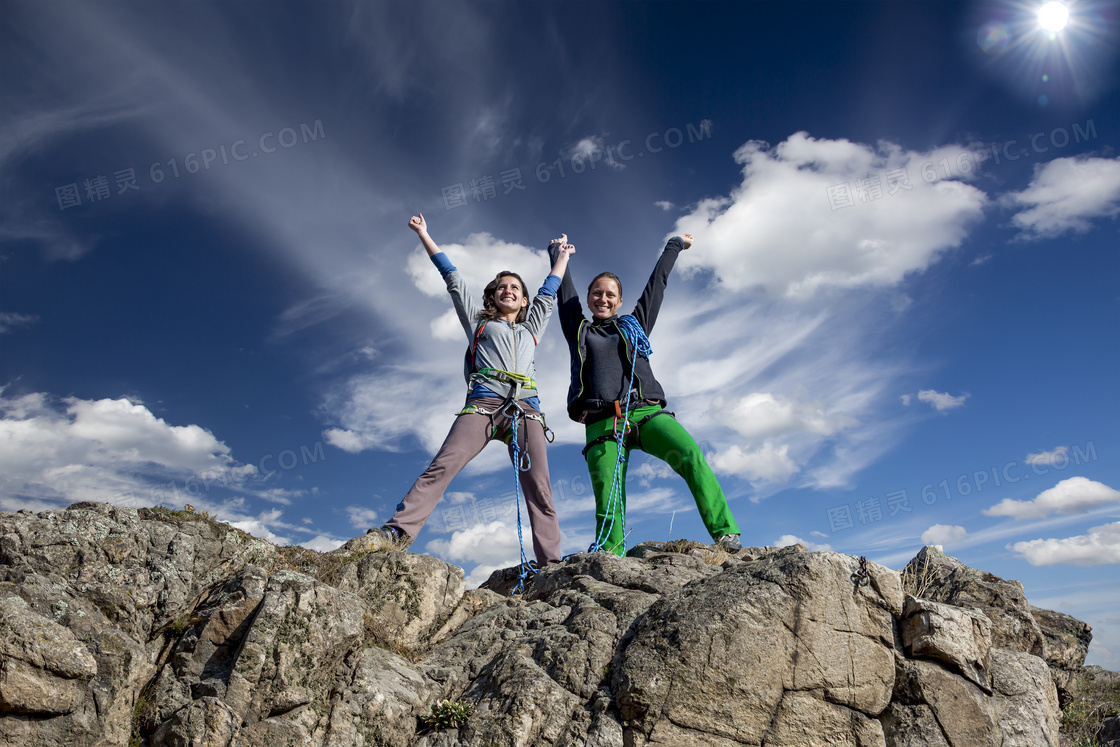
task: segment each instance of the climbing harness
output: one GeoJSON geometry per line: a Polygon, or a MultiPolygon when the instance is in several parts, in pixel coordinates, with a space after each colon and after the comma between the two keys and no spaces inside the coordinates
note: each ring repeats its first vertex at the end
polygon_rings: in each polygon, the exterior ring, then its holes
{"type": "MultiPolygon", "coordinates": [[[[633,437],[625,444],[628,449],[641,448],[640,428],[653,418],[660,415],[667,415],[675,418],[675,413],[662,409],[647,415],[640,420],[626,423],[624,437],[633,437]]],[[[590,449],[599,444],[617,440],[617,433],[619,416],[615,417],[614,426],[611,434],[605,434],[594,439],[586,445],[582,451],[584,458],[590,449]]],[[[619,406],[616,400],[615,407],[619,406]]]]}
{"type": "MultiPolygon", "coordinates": [[[[610,491],[608,497],[606,511],[610,518],[610,523],[602,526],[593,544],[589,547],[588,552],[595,552],[605,550],[613,551],[615,547],[606,548],[603,544],[610,536],[615,522],[615,511],[617,507],[622,524],[623,533],[622,546],[625,552],[625,508],[622,504],[622,466],[627,457],[626,436],[632,431],[629,416],[632,400],[631,392],[634,384],[636,362],[639,356],[648,359],[653,351],[645,331],[633,315],[624,315],[618,318],[617,327],[632,349],[632,365],[626,389],[627,396],[624,412],[616,399],[614,403],[615,414],[611,437],[594,441],[584,449],[584,456],[590,446],[613,439],[616,444],[616,458],[610,491]],[[623,425],[620,433],[619,424],[620,419],[623,425]]],[[[635,434],[642,425],[659,412],[654,413],[633,426],[635,434]]]]}

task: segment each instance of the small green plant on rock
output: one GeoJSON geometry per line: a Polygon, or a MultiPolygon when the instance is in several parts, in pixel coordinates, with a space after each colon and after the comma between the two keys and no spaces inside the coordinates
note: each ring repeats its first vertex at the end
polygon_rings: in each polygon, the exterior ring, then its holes
{"type": "Polygon", "coordinates": [[[474,706],[463,699],[455,701],[443,700],[431,706],[431,713],[427,716],[421,718],[422,723],[429,731],[439,731],[451,728],[457,728],[464,724],[474,713],[474,706]]]}

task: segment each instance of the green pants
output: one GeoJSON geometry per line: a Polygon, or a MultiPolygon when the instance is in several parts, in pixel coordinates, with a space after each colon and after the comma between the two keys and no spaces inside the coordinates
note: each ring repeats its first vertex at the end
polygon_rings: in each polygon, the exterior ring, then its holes
{"type": "MultiPolygon", "coordinates": [[[[728,534],[740,533],[722,490],[697,443],[673,416],[666,414],[651,418],[637,429],[636,424],[650,414],[663,409],[659,404],[635,409],[628,413],[632,431],[625,440],[623,461],[619,468],[618,485],[612,505],[610,499],[617,455],[616,441],[611,440],[593,445],[585,452],[596,501],[596,534],[602,547],[618,555],[625,555],[625,538],[623,514],[626,505],[625,486],[628,452],[634,447],[666,462],[689,486],[704,524],[713,540],[728,534]]],[[[586,425],[586,442],[591,443],[600,437],[614,433],[615,418],[611,417],[586,425]]]]}

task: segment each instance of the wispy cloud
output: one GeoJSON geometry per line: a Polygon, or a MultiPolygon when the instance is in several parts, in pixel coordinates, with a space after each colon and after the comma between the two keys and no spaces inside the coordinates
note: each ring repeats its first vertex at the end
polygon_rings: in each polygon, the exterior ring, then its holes
{"type": "Polygon", "coordinates": [[[1000,203],[1020,210],[1012,218],[1012,223],[1022,231],[1020,237],[1026,239],[1050,238],[1069,232],[1085,233],[1091,229],[1094,220],[1102,218],[1115,218],[1120,212],[1120,157],[1112,159],[1088,156],[1055,159],[1045,164],[1036,165],[1032,181],[1026,189],[1005,195],[1000,203]]]}
{"type": "Polygon", "coordinates": [[[1069,460],[1068,454],[1069,450],[1067,446],[1058,446],[1054,450],[1028,454],[1025,460],[1028,465],[1043,465],[1052,466],[1056,464],[1068,464],[1069,460]]]}
{"type": "Polygon", "coordinates": [[[919,391],[917,397],[919,401],[928,404],[939,412],[942,412],[962,406],[969,395],[965,394],[956,396],[930,389],[919,391]]]}
{"type": "Polygon", "coordinates": [[[22,326],[27,326],[33,324],[39,320],[38,316],[8,312],[0,312],[0,335],[22,326]]]}

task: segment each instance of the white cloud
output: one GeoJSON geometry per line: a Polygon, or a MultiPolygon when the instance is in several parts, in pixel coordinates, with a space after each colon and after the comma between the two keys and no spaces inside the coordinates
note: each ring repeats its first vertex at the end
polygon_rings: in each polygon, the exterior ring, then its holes
{"type": "Polygon", "coordinates": [[[968,532],[964,527],[955,525],[949,525],[935,524],[921,534],[921,540],[924,545],[951,545],[960,542],[968,537],[968,532]]]}
{"type": "Polygon", "coordinates": [[[825,436],[829,436],[844,428],[858,425],[858,421],[844,412],[828,412],[820,401],[800,401],[766,392],[754,392],[729,402],[721,397],[712,401],[712,417],[748,439],[761,439],[800,431],[825,436]]]}
{"type": "Polygon", "coordinates": [[[820,543],[815,543],[804,540],[792,534],[781,535],[774,543],[774,546],[780,548],[800,544],[810,551],[831,551],[832,547],[828,544],[820,543]]]}
{"type": "Polygon", "coordinates": [[[1058,446],[1053,451],[1028,454],[1025,460],[1027,464],[1034,465],[1044,465],[1051,466],[1068,464],[1069,460],[1068,453],[1068,447],[1062,446],[1058,446]]]}
{"type": "Polygon", "coordinates": [[[149,486],[172,478],[196,480],[239,479],[256,469],[234,463],[227,446],[198,425],[174,426],[154,416],[145,406],[126,399],[83,400],[69,397],[57,403],[41,392],[14,398],[0,398],[0,441],[6,445],[0,453],[0,507],[6,507],[12,499],[68,503],[86,500],[110,501],[121,505],[150,505],[149,486]]]}
{"type": "Polygon", "coordinates": [[[324,430],[322,434],[327,443],[343,450],[349,453],[358,453],[367,448],[360,434],[345,429],[337,428],[332,428],[324,430]]]}
{"type": "Polygon", "coordinates": [[[305,493],[268,485],[269,478],[252,465],[235,462],[228,447],[199,425],[174,426],[155,416],[143,405],[127,399],[84,400],[72,397],[57,401],[40,392],[13,398],[0,397],[0,441],[6,445],[0,452],[0,510],[49,510],[81,501],[99,501],[125,507],[167,505],[180,509],[186,502],[240,529],[278,544],[288,544],[290,532],[313,534],[312,528],[292,526],[282,521],[282,509],[270,508],[253,517],[246,514],[248,498],[287,505],[305,493]]]}
{"type": "MultiPolygon", "coordinates": [[[[467,588],[475,588],[485,581],[494,570],[517,565],[520,561],[520,550],[515,526],[509,526],[500,520],[485,524],[476,524],[464,530],[454,532],[451,537],[431,540],[425,546],[425,552],[450,561],[463,563],[464,567],[472,565],[467,575],[467,588]]],[[[531,540],[527,540],[526,554],[531,559],[533,555],[531,540]]]]}
{"type": "MultiPolygon", "coordinates": [[[[709,462],[725,474],[750,475],[756,492],[751,499],[759,499],[795,480],[799,486],[828,487],[848,484],[850,477],[891,447],[892,434],[899,425],[880,416],[893,380],[904,369],[874,349],[874,343],[861,336],[868,324],[852,324],[852,314],[866,318],[867,305],[857,300],[832,299],[827,310],[785,301],[775,301],[704,287],[697,278],[667,297],[652,338],[656,360],[679,362],[676,366],[654,368],[669,397],[669,407],[710,455],[709,462]],[[748,413],[761,417],[757,422],[741,417],[748,413]]],[[[881,305],[879,321],[888,326],[895,317],[881,305]]]]}
{"type": "Polygon", "coordinates": [[[654,202],[655,206],[666,212],[672,210],[675,206],[672,202],[663,200],[654,202]]]}
{"type": "Polygon", "coordinates": [[[749,141],[735,152],[735,160],[742,165],[743,182],[726,197],[703,199],[690,214],[679,219],[673,234],[693,233],[697,242],[679,262],[684,270],[709,270],[724,286],[735,289],[763,286],[770,294],[804,299],[827,287],[892,286],[910,272],[925,270],[945,251],[960,245],[971,225],[981,218],[988,199],[983,192],[961,181],[926,182],[920,178],[919,163],[969,152],[960,146],[947,146],[928,153],[903,150],[900,146],[882,141],[876,148],[844,140],[816,139],[801,131],[774,147],[759,141],[749,141]],[[887,194],[888,185],[884,181],[882,196],[832,210],[829,188],[889,172],[906,175],[910,190],[899,187],[896,194],[887,194]]]}
{"type": "Polygon", "coordinates": [[[900,395],[900,400],[903,406],[909,406],[914,396],[910,394],[900,395]]]}
{"type": "Polygon", "coordinates": [[[463,338],[464,332],[456,312],[454,308],[449,308],[446,312],[431,321],[430,326],[432,337],[441,341],[457,341],[463,338]]]}
{"type": "Polygon", "coordinates": [[[1022,209],[1012,217],[1012,223],[1022,230],[1023,238],[1045,238],[1057,236],[1070,231],[1083,233],[1091,230],[1093,218],[1113,218],[1120,213],[1120,158],[1111,159],[1085,156],[1060,158],[1036,166],[1031,184],[1023,191],[1006,195],[1000,200],[1004,204],[1022,209]]]}
{"type": "Polygon", "coordinates": [[[616,170],[623,170],[626,166],[616,158],[612,157],[608,158],[608,148],[602,136],[589,136],[582,139],[574,145],[564,151],[564,155],[570,163],[569,167],[574,171],[578,168],[575,163],[582,163],[583,169],[594,168],[601,164],[616,170]]]}
{"type": "Polygon", "coordinates": [[[1080,566],[1090,566],[1120,563],[1120,521],[1090,528],[1088,534],[1061,539],[1040,539],[1009,544],[1007,548],[1021,554],[1031,565],[1038,566],[1065,564],[1080,566]]]}
{"type": "Polygon", "coordinates": [[[787,480],[799,471],[800,467],[789,457],[789,444],[777,446],[769,440],[757,448],[748,449],[736,444],[716,453],[710,461],[713,470],[721,474],[736,475],[754,482],[782,482],[787,480]]]}
{"type": "Polygon", "coordinates": [[[347,515],[352,526],[359,528],[365,529],[382,526],[389,516],[383,516],[374,510],[358,506],[347,506],[346,511],[347,515]]]}
{"type": "Polygon", "coordinates": [[[1082,514],[1098,507],[1120,502],[1120,492],[1102,483],[1090,480],[1082,476],[1075,476],[1062,481],[1053,487],[1041,492],[1034,500],[1022,501],[1008,498],[982,512],[988,516],[1006,516],[1019,519],[1044,518],[1052,513],[1063,514],[1082,514]]]}
{"type": "Polygon", "coordinates": [[[322,553],[333,551],[345,544],[345,540],[336,540],[324,535],[317,535],[316,537],[299,543],[300,546],[322,553]]]}
{"type": "Polygon", "coordinates": [[[272,543],[279,546],[291,544],[288,537],[274,533],[266,522],[256,518],[245,518],[247,519],[233,520],[226,519],[230,525],[255,537],[267,540],[272,543]]]}
{"type": "Polygon", "coordinates": [[[475,499],[475,494],[471,492],[457,491],[448,491],[444,494],[443,499],[452,505],[462,504],[471,501],[475,499]]]}
{"type": "MultiPolygon", "coordinates": [[[[549,272],[550,267],[544,245],[536,250],[519,244],[502,241],[485,232],[469,234],[464,244],[439,242],[439,247],[463,276],[474,295],[476,303],[481,303],[481,293],[486,284],[502,271],[512,270],[519,273],[525,280],[531,297],[549,272]]],[[[433,265],[426,252],[419,246],[408,255],[407,270],[416,288],[425,294],[443,301],[445,306],[451,306],[445,282],[433,265]]]]}
{"type": "Polygon", "coordinates": [[[931,389],[919,391],[917,396],[918,400],[928,404],[939,412],[944,412],[950,409],[962,406],[969,395],[965,394],[955,397],[947,393],[942,393],[931,389]]]}

